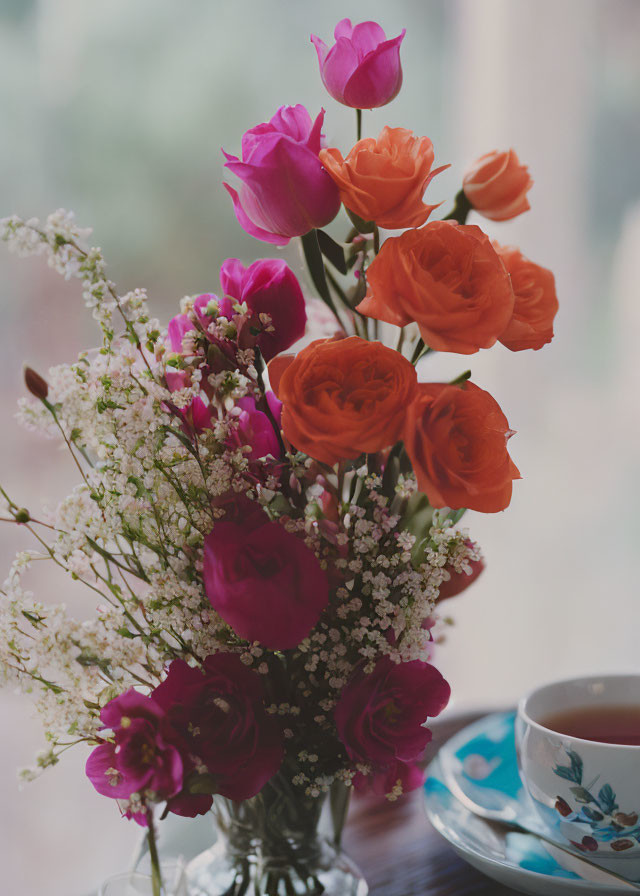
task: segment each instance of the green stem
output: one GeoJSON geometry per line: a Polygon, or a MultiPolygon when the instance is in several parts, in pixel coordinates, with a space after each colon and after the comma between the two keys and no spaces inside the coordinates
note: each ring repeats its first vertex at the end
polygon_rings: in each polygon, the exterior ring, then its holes
{"type": "Polygon", "coordinates": [[[360,141],[362,137],[362,109],[356,109],[356,123],[357,141],[360,141]]]}
{"type": "Polygon", "coordinates": [[[380,237],[379,228],[375,224],[373,234],[373,245],[374,255],[378,254],[380,250],[380,237]]]}
{"type": "Polygon", "coordinates": [[[461,384],[467,381],[471,376],[471,370],[467,370],[461,374],[450,382],[450,384],[455,385],[461,384]]]}
{"type": "Polygon", "coordinates": [[[442,220],[455,220],[461,225],[465,223],[469,213],[473,208],[462,188],[456,195],[454,201],[454,206],[451,212],[442,220]]]}
{"type": "Polygon", "coordinates": [[[427,346],[426,346],[422,338],[420,338],[415,348],[410,362],[414,365],[417,364],[420,359],[432,351],[434,350],[427,346]]]}
{"type": "Polygon", "coordinates": [[[162,896],[162,891],[163,887],[161,871],[158,853],[155,826],[153,816],[153,810],[147,807],[147,814],[148,834],[147,834],[151,867],[152,888],[153,896],[162,896]]]}

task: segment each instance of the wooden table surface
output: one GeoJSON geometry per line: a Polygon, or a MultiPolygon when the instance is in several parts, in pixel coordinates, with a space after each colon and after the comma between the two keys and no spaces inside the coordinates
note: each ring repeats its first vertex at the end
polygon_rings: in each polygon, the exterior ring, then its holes
{"type": "MultiPolygon", "coordinates": [[[[393,803],[379,798],[359,797],[352,800],[343,843],[346,853],[358,864],[368,881],[371,896],[466,896],[471,893],[480,896],[508,896],[517,892],[488,878],[459,858],[446,842],[429,824],[422,802],[422,789],[418,789],[393,803]]],[[[427,762],[434,756],[439,746],[460,729],[483,714],[472,714],[453,716],[445,721],[432,723],[433,739],[424,757],[427,762]]]]}

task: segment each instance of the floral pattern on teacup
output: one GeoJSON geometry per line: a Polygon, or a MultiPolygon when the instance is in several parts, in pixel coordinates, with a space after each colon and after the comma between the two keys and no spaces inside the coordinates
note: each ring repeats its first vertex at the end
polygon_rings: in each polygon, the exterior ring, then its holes
{"type": "Polygon", "coordinates": [[[569,789],[578,808],[573,808],[561,795],[556,797],[555,808],[564,821],[562,825],[574,847],[584,852],[595,852],[603,849],[621,853],[640,845],[640,834],[639,815],[637,811],[622,811],[618,804],[616,794],[609,784],[604,784],[594,793],[599,775],[586,785],[583,783],[584,765],[582,758],[575,750],[566,749],[570,765],[556,765],[553,771],[559,777],[571,782],[569,789]],[[587,831],[580,840],[572,839],[577,834],[587,831]]]}

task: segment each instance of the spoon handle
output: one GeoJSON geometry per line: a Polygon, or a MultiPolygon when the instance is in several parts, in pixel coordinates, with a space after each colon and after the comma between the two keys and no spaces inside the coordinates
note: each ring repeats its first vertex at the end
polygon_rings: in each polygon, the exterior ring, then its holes
{"type": "Polygon", "coordinates": [[[600,871],[604,875],[615,878],[623,884],[629,889],[640,891],[640,883],[632,881],[618,873],[604,868],[588,858],[576,852],[568,846],[564,846],[545,834],[516,822],[485,819],[491,824],[499,827],[532,836],[569,855],[579,863],[585,864],[600,871]]]}
{"type": "Polygon", "coordinates": [[[440,753],[440,764],[443,774],[444,783],[450,791],[454,798],[473,814],[481,818],[490,824],[502,829],[526,834],[534,837],[569,855],[579,864],[583,863],[593,869],[597,869],[603,876],[615,879],[625,885],[627,889],[640,892],[640,882],[634,882],[618,873],[602,867],[597,863],[569,847],[559,843],[535,828],[526,826],[516,820],[514,810],[510,807],[503,812],[510,812],[510,817],[501,816],[501,810],[492,810],[477,804],[472,798],[467,795],[459,783],[451,765],[449,758],[444,751],[440,753]]]}

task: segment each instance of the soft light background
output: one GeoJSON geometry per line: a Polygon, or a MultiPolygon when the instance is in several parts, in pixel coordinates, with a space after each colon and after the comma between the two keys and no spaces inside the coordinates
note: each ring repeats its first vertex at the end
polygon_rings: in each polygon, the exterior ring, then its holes
{"type": "MultiPolygon", "coordinates": [[[[531,213],[501,226],[473,219],[502,242],[520,244],[531,258],[555,270],[561,305],[554,343],[539,352],[512,354],[501,347],[467,358],[437,356],[424,362],[423,377],[445,378],[471,365],[474,379],[498,398],[517,434],[510,447],[524,475],[507,514],[466,518],[488,559],[488,570],[472,591],[448,605],[456,623],[438,657],[460,707],[506,705],[541,679],[602,670],[640,668],[638,570],[640,323],[640,162],[640,5],[634,0],[411,0],[352,2],[172,0],[0,0],[0,214],[42,215],[59,206],[74,208],[81,224],[92,224],[120,288],[147,285],[159,316],[168,319],[181,295],[216,290],[218,265],[230,255],[249,261],[273,251],[242,233],[223,190],[220,145],[237,152],[241,134],[287,102],[327,108],[326,137],[346,151],[354,140],[354,115],[323,92],[309,33],[328,37],[340,17],[377,18],[391,35],[408,28],[402,51],[406,85],[393,105],[364,116],[367,134],[386,124],[406,126],[433,139],[437,162],[453,164],[429,189],[430,202],[454,195],[465,166],[483,151],[514,146],[535,177],[531,213]]],[[[0,891],[19,896],[79,896],[126,863],[136,832],[83,778],[83,749],[19,792],[14,769],[30,763],[42,740],[26,697],[0,690],[0,891]]],[[[75,479],[66,455],[19,430],[12,417],[25,359],[43,373],[97,338],[76,284],[64,284],[43,265],[18,259],[0,252],[1,475],[12,496],[32,509],[61,497],[75,479]]],[[[43,599],[66,600],[81,613],[90,611],[83,595],[43,571],[32,580],[43,599]]],[[[3,524],[0,551],[3,569],[27,535],[3,524]]],[[[296,247],[285,253],[300,268],[296,247]]]]}

